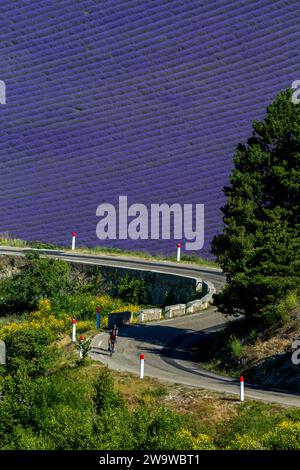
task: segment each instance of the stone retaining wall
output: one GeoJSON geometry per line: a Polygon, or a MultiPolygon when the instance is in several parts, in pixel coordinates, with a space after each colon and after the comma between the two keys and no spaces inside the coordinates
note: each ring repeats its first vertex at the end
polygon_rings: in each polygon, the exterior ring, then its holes
{"type": "Polygon", "coordinates": [[[118,326],[127,325],[131,323],[132,323],[133,315],[131,311],[125,311],[121,312],[118,312],[109,314],[108,317],[108,328],[111,329],[115,323],[118,326]]]}
{"type": "Polygon", "coordinates": [[[145,309],[140,311],[137,316],[137,323],[142,322],[160,320],[163,316],[165,319],[169,319],[190,314],[199,312],[208,308],[209,304],[212,303],[213,296],[216,292],[215,286],[209,281],[204,281],[197,279],[197,290],[202,292],[202,288],[205,295],[196,300],[190,301],[185,304],[177,304],[166,306],[163,311],[160,309],[151,308],[153,309],[145,309]]]}
{"type": "MultiPolygon", "coordinates": [[[[126,268],[121,268],[106,266],[92,266],[79,263],[70,262],[76,272],[83,272],[87,274],[101,274],[104,279],[109,279],[112,286],[117,286],[119,279],[128,274],[132,277],[142,280],[147,284],[147,293],[149,304],[165,305],[167,299],[175,304],[167,305],[163,310],[159,308],[142,309],[137,315],[137,322],[157,321],[163,318],[171,318],[199,312],[207,308],[212,301],[213,294],[217,291],[214,286],[210,281],[203,281],[199,278],[156,272],[126,268]],[[199,294],[199,298],[191,301],[187,300],[196,294],[199,294]]],[[[24,258],[17,258],[8,255],[3,257],[1,266],[6,276],[9,276],[21,266],[25,263],[24,258]]],[[[132,323],[133,317],[133,312],[126,311],[110,314],[108,320],[108,327],[111,328],[114,323],[119,325],[132,323]]],[[[101,278],[99,288],[102,286],[101,278]]],[[[117,290],[114,294],[118,294],[117,290]]]]}
{"type": "Polygon", "coordinates": [[[185,315],[186,313],[186,304],[176,304],[178,305],[173,305],[165,307],[164,311],[164,315],[166,319],[172,318],[185,315]]]}
{"type": "Polygon", "coordinates": [[[159,320],[162,318],[162,309],[158,308],[152,308],[148,309],[144,309],[138,312],[137,317],[137,322],[143,322],[159,320]]]}
{"type": "Polygon", "coordinates": [[[127,275],[131,278],[137,279],[144,282],[146,286],[145,293],[145,303],[149,305],[166,305],[171,304],[184,303],[191,299],[195,292],[202,292],[202,280],[191,277],[152,271],[150,270],[135,269],[106,266],[95,267],[91,268],[90,266],[86,267],[82,266],[82,270],[99,271],[104,280],[104,284],[108,287],[108,293],[113,296],[119,297],[118,284],[127,275]]]}

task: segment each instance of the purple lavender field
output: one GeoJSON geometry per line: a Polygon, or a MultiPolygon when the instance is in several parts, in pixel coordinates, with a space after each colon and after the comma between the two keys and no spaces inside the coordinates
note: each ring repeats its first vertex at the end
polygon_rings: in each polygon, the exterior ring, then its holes
{"type": "Polygon", "coordinates": [[[205,246],[198,254],[208,258],[211,239],[222,226],[220,207],[224,204],[222,189],[227,182],[236,145],[250,136],[252,119],[262,119],[266,107],[280,91],[290,87],[293,80],[300,79],[300,46],[298,1],[230,1],[170,0],[34,1],[0,1],[0,46],[1,56],[0,79],[6,82],[8,103],[0,106],[0,232],[8,232],[20,238],[69,245],[71,230],[77,230],[79,244],[89,246],[107,246],[174,254],[175,240],[120,240],[101,242],[96,238],[96,207],[103,202],[117,204],[119,195],[128,195],[128,203],[180,203],[205,204],[205,246]]]}

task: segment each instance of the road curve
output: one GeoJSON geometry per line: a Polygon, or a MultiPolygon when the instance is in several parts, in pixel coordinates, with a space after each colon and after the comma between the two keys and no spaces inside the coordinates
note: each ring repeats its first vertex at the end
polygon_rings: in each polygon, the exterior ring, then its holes
{"type": "Polygon", "coordinates": [[[213,267],[204,266],[193,264],[181,263],[166,261],[146,260],[136,257],[108,255],[103,255],[85,254],[77,252],[67,252],[59,250],[36,249],[28,248],[20,248],[0,246],[0,255],[17,256],[24,256],[27,252],[35,251],[41,254],[61,259],[67,262],[92,265],[97,265],[117,267],[138,270],[144,270],[170,274],[176,274],[182,276],[198,278],[202,278],[211,282],[215,285],[216,289],[220,290],[223,286],[225,282],[225,277],[221,269],[213,267]]]}
{"type": "MultiPolygon", "coordinates": [[[[116,370],[131,372],[137,374],[139,369],[139,353],[145,353],[145,375],[171,382],[178,383],[224,393],[239,395],[239,385],[236,379],[221,376],[203,369],[199,364],[192,361],[188,351],[195,342],[200,343],[205,336],[223,328],[226,323],[223,315],[212,307],[200,313],[174,319],[132,326],[123,327],[121,331],[117,350],[111,359],[107,352],[107,334],[101,333],[95,336],[92,343],[91,357],[106,364],[116,370]]],[[[93,265],[103,265],[133,269],[147,270],[205,279],[215,284],[217,290],[221,289],[226,279],[220,269],[173,262],[146,260],[138,258],[123,256],[92,255],[54,250],[35,250],[42,254],[61,259],[69,262],[93,265]]],[[[245,396],[254,399],[290,406],[300,407],[300,395],[282,391],[277,391],[252,385],[245,383],[245,396]]],[[[0,247],[0,255],[23,256],[32,249],[0,247]]]]}
{"type": "MultiPolygon", "coordinates": [[[[239,395],[239,382],[235,379],[218,375],[204,369],[197,363],[192,361],[189,352],[190,347],[196,342],[200,344],[202,339],[224,327],[224,316],[211,307],[203,312],[170,320],[166,320],[131,326],[122,327],[116,351],[111,359],[107,351],[107,333],[101,333],[93,338],[91,356],[94,360],[98,360],[115,370],[131,372],[135,374],[139,374],[139,357],[142,352],[145,356],[145,375],[173,383],[177,383],[223,393],[239,395]]],[[[292,393],[267,389],[251,385],[245,382],[245,397],[258,400],[277,403],[282,405],[300,407],[300,396],[292,393]]]]}

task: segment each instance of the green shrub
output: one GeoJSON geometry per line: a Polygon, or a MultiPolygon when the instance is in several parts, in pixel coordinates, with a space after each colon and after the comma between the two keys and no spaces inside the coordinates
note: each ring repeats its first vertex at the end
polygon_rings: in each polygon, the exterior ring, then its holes
{"type": "Polygon", "coordinates": [[[15,374],[19,368],[25,369],[30,377],[35,377],[45,374],[54,365],[58,355],[57,349],[51,344],[54,341],[55,337],[53,333],[45,328],[41,328],[37,329],[28,327],[18,331],[8,334],[5,338],[7,353],[7,371],[11,373],[15,374]]]}
{"type": "Polygon", "coordinates": [[[242,435],[241,435],[237,433],[233,438],[230,443],[226,448],[226,450],[257,450],[262,448],[262,445],[255,439],[251,436],[246,434],[242,435]]]}
{"type": "Polygon", "coordinates": [[[251,344],[255,343],[258,337],[258,333],[256,329],[254,329],[250,331],[249,336],[249,340],[251,344]]]}
{"type": "Polygon", "coordinates": [[[123,276],[118,283],[118,292],[121,299],[127,302],[131,302],[135,304],[142,304],[146,302],[146,286],[144,281],[137,279],[131,278],[127,275],[123,276]]]}
{"type": "Polygon", "coordinates": [[[69,295],[63,294],[55,297],[52,305],[52,309],[56,316],[61,316],[64,312],[71,315],[78,320],[87,320],[95,318],[95,311],[92,307],[92,303],[94,298],[90,293],[77,292],[79,293],[73,293],[69,295]]]}
{"type": "Polygon", "coordinates": [[[233,335],[232,335],[230,339],[229,345],[231,352],[231,353],[236,360],[240,360],[244,355],[244,348],[240,341],[233,335]]]}
{"type": "Polygon", "coordinates": [[[91,349],[91,347],[92,337],[88,338],[87,338],[83,335],[79,335],[79,339],[76,343],[76,347],[78,351],[79,358],[78,361],[78,365],[82,366],[83,365],[84,365],[88,356],[88,354],[91,349]]]}
{"type": "Polygon", "coordinates": [[[147,439],[148,435],[148,430],[151,420],[151,412],[149,407],[143,405],[139,405],[138,407],[134,409],[130,416],[130,425],[133,434],[132,438],[133,444],[134,449],[139,450],[145,450],[145,443],[147,439]]]}
{"type": "Polygon", "coordinates": [[[266,407],[263,403],[251,402],[246,403],[238,408],[238,414],[230,419],[217,425],[217,434],[215,440],[217,447],[223,449],[230,447],[235,440],[237,435],[242,436],[246,435],[251,437],[261,443],[262,441],[262,436],[275,426],[278,421],[278,415],[266,412],[266,407]]]}
{"type": "Polygon", "coordinates": [[[19,368],[13,376],[8,374],[0,378],[0,393],[1,397],[0,404],[0,448],[9,443],[16,427],[19,425],[25,427],[36,427],[40,421],[39,413],[41,413],[41,409],[38,408],[38,404],[41,404],[41,386],[46,379],[42,377],[32,380],[25,369],[19,368]]]}
{"type": "Polygon", "coordinates": [[[64,292],[67,292],[69,288],[69,268],[68,264],[62,261],[49,258],[41,258],[37,253],[31,253],[26,255],[26,262],[19,272],[15,274],[10,278],[1,280],[0,285],[0,314],[3,315],[27,312],[37,309],[40,300],[45,297],[52,298],[64,292]]]}
{"type": "Polygon", "coordinates": [[[212,438],[206,434],[200,434],[195,437],[192,434],[190,430],[184,428],[184,429],[180,430],[176,435],[176,449],[181,450],[214,450],[215,448],[212,438]]]}
{"type": "Polygon", "coordinates": [[[299,292],[295,291],[290,291],[287,295],[278,302],[269,306],[265,309],[263,313],[265,318],[268,323],[272,325],[277,324],[285,324],[290,317],[292,310],[299,309],[300,305],[300,299],[299,292]]]}
{"type": "Polygon", "coordinates": [[[39,433],[35,433],[32,428],[26,427],[25,429],[22,425],[17,425],[14,429],[12,434],[8,443],[3,445],[0,450],[52,450],[54,445],[52,441],[47,437],[44,436],[39,433]]]}
{"type": "Polygon", "coordinates": [[[132,424],[131,415],[127,409],[117,408],[107,408],[102,411],[101,415],[96,415],[94,419],[93,431],[95,440],[95,448],[102,450],[131,450],[136,448],[136,444],[133,435],[134,426],[132,424]]]}
{"type": "Polygon", "coordinates": [[[43,249],[47,250],[47,249],[51,250],[55,250],[59,249],[61,250],[65,250],[65,247],[49,243],[42,242],[33,240],[34,241],[27,241],[26,244],[28,246],[31,248],[38,249],[43,249]]]}
{"type": "Polygon", "coordinates": [[[300,422],[296,422],[286,419],[275,426],[274,430],[271,431],[263,436],[262,440],[264,444],[268,449],[275,450],[300,450],[300,422]]]}
{"type": "Polygon", "coordinates": [[[92,413],[90,409],[81,410],[67,405],[57,405],[56,407],[48,409],[50,410],[41,428],[42,434],[47,436],[47,439],[51,440],[54,450],[68,450],[93,449],[95,439],[93,431],[93,424],[92,413]]]}
{"type": "Polygon", "coordinates": [[[100,414],[109,409],[117,409],[119,408],[124,409],[125,403],[119,392],[115,391],[114,388],[113,379],[110,371],[105,367],[99,374],[96,382],[94,386],[94,391],[92,399],[97,414],[100,414]]]}
{"type": "MultiPolygon", "coordinates": [[[[138,444],[140,449],[147,450],[171,450],[180,448],[180,440],[179,433],[184,425],[184,420],[182,416],[166,407],[161,407],[154,411],[153,411],[141,406],[135,413],[135,417],[141,426],[141,418],[145,420],[146,426],[142,426],[143,431],[141,436],[142,440],[138,444]],[[141,417],[137,416],[141,412],[141,417]]],[[[135,425],[135,429],[137,429],[136,422],[135,425]]],[[[138,440],[137,435],[136,438],[138,440]]]]}

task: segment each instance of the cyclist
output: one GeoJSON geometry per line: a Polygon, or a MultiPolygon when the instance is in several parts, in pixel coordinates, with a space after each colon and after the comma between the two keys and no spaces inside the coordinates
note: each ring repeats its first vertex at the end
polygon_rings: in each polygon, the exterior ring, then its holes
{"type": "Polygon", "coordinates": [[[114,351],[115,343],[117,342],[118,338],[118,328],[116,324],[114,324],[112,329],[110,330],[108,342],[108,347],[109,351],[114,351]]]}

